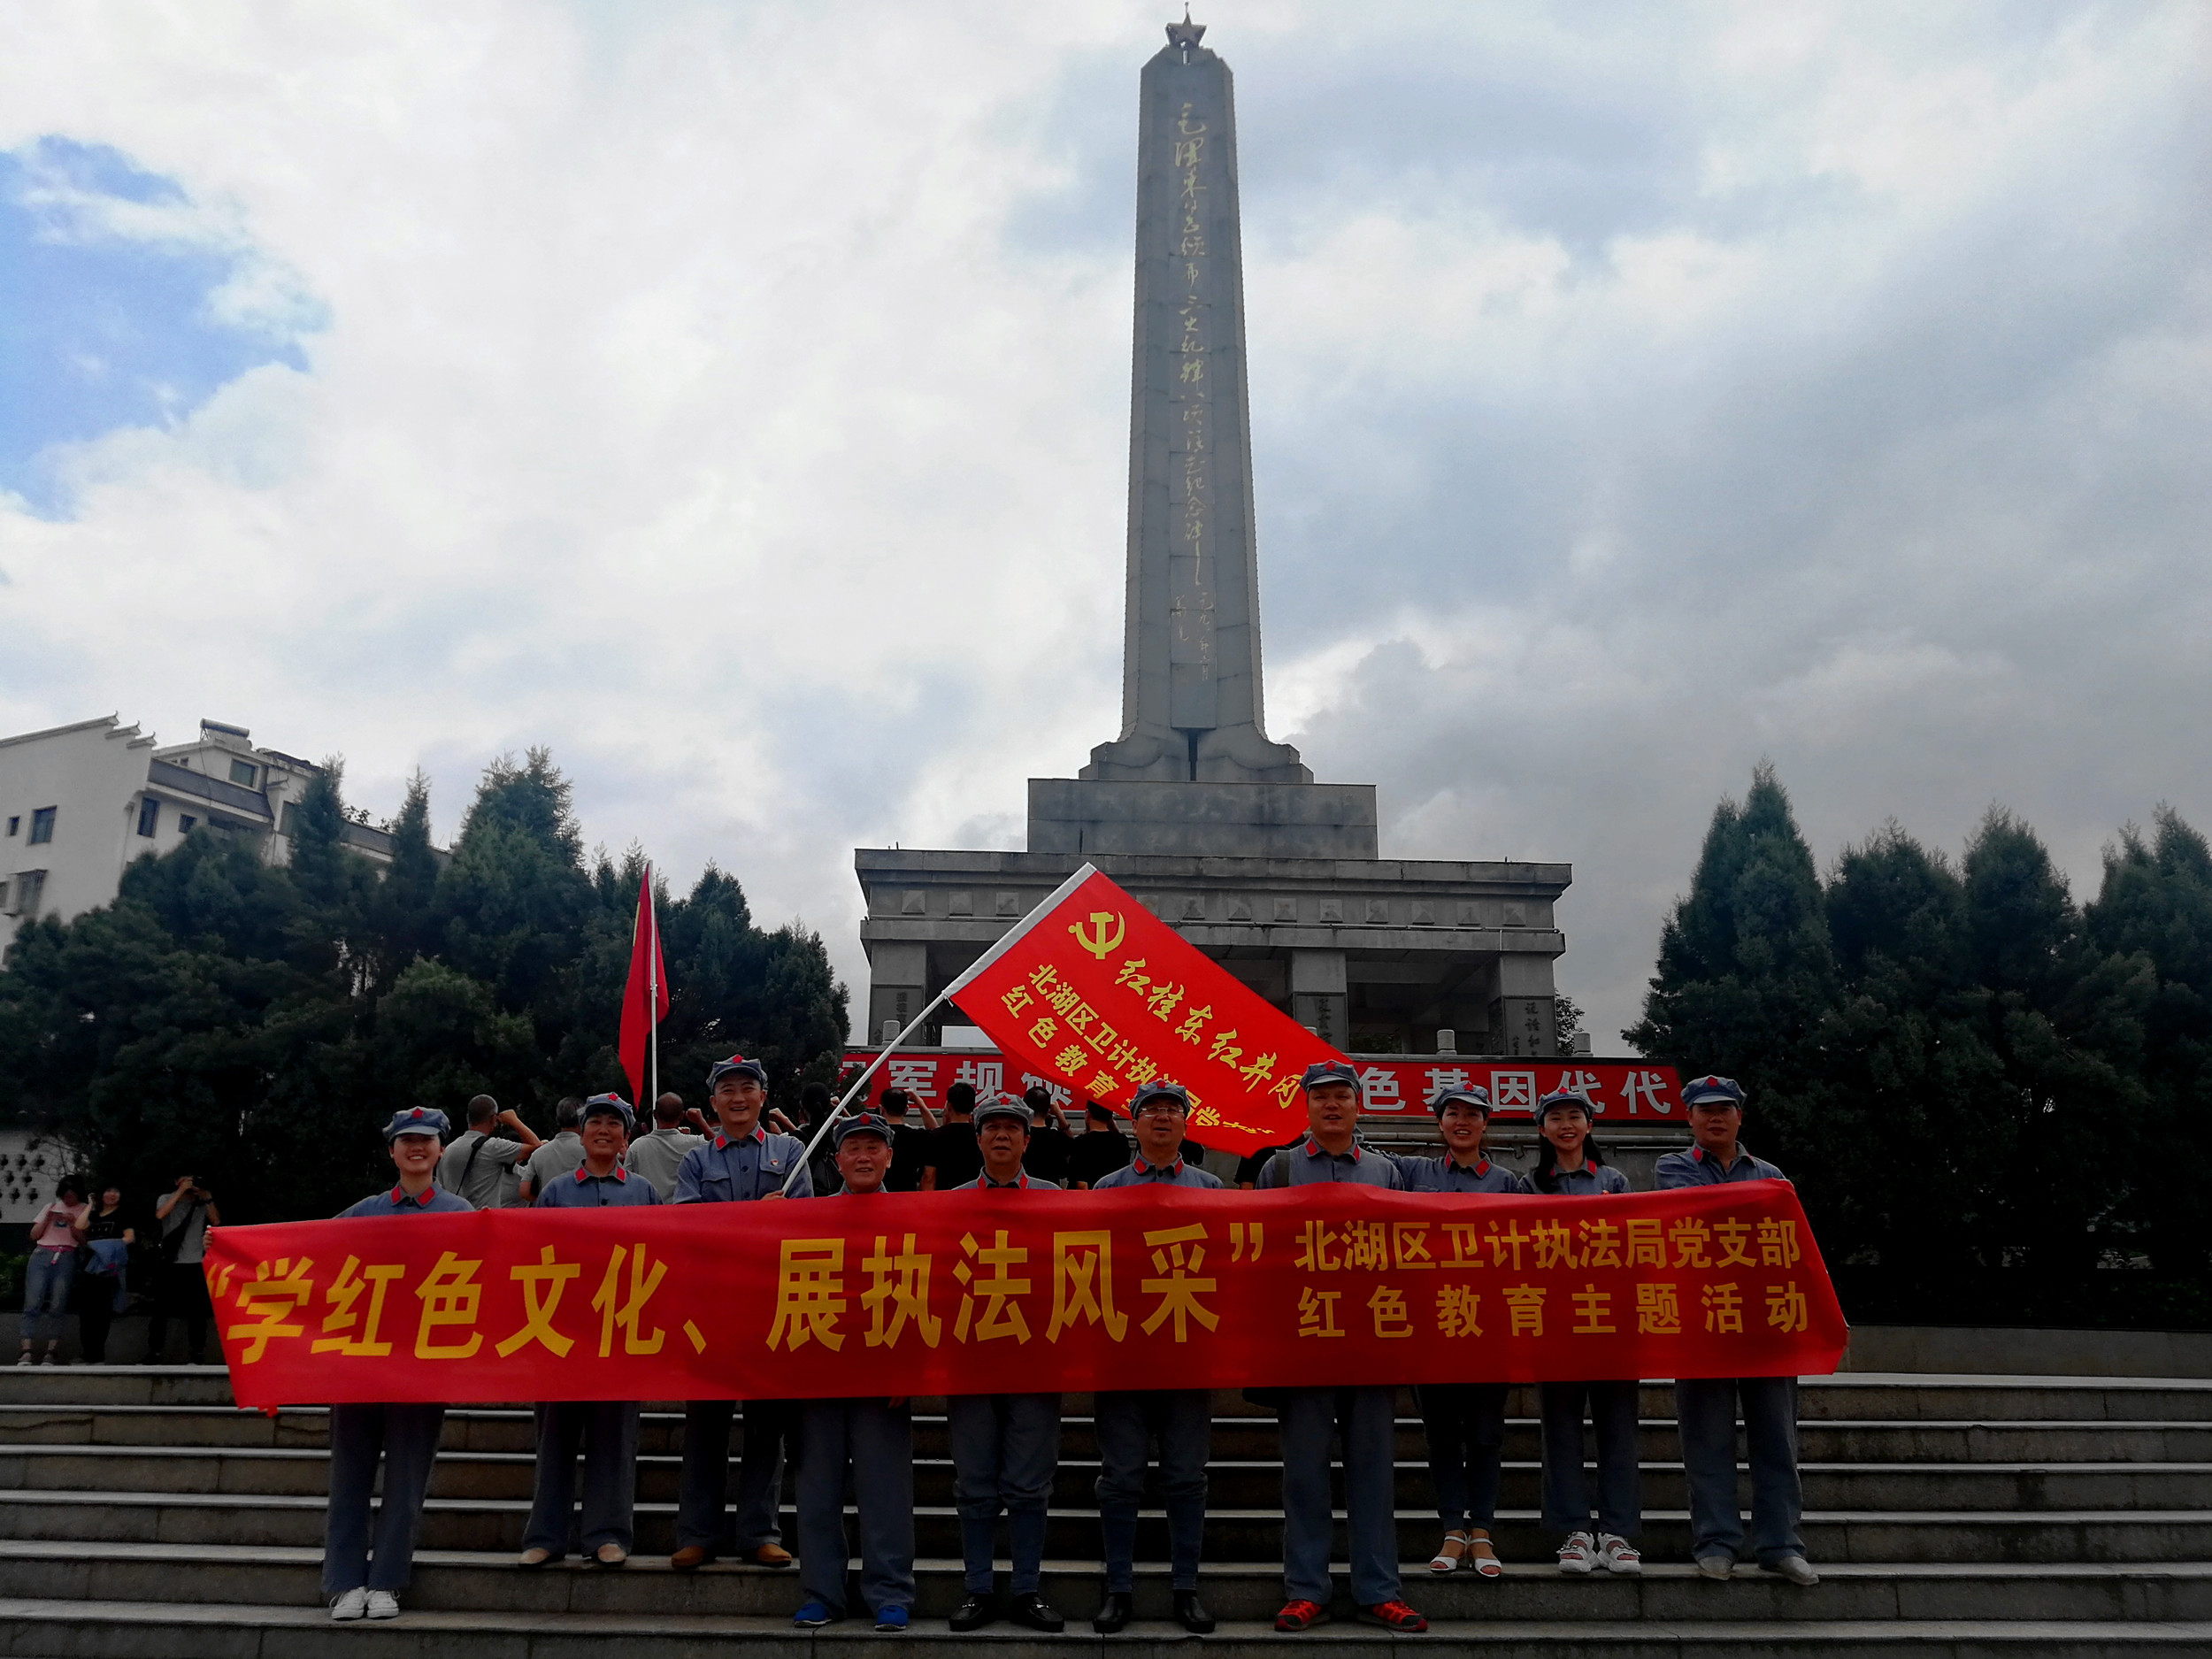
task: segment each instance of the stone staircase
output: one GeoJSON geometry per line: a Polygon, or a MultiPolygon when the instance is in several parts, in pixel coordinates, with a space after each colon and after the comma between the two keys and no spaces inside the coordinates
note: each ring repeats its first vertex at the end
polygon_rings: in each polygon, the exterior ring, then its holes
{"type": "MultiPolygon", "coordinates": [[[[1223,1624],[1204,1646],[1317,1644],[1339,1653],[1411,1640],[1481,1640],[1487,1655],[1729,1655],[2212,1654],[2212,1382],[1849,1374],[1808,1383],[1803,1393],[1806,1540],[1824,1582],[1803,1591],[1748,1571],[1727,1584],[1699,1580],[1687,1565],[1684,1488],[1665,1386],[1645,1389],[1646,1571],[1640,1578],[1563,1579],[1536,1521],[1535,1432],[1527,1400],[1515,1401],[1498,1544],[1509,1566],[1502,1580],[1432,1579],[1421,1567],[1437,1540],[1416,1417],[1399,1424],[1399,1532],[1409,1598],[1434,1621],[1431,1637],[1407,1639],[1343,1622],[1296,1638],[1267,1628],[1280,1597],[1276,1424],[1231,1394],[1218,1396],[1204,1596],[1223,1624]]],[[[910,1636],[877,1639],[862,1620],[810,1635],[787,1623],[800,1596],[795,1575],[723,1564],[687,1576],[666,1571],[681,1418],[672,1407],[649,1408],[641,1455],[638,1559],[624,1571],[514,1565],[531,1485],[531,1419],[518,1407],[459,1408],[450,1413],[404,1617],[388,1624],[333,1626],[317,1593],[326,1466],[324,1412],[303,1408],[268,1417],[233,1407],[223,1371],[210,1367],[73,1367],[0,1371],[0,1646],[7,1655],[579,1656],[616,1640],[629,1659],[665,1659],[748,1643],[763,1655],[834,1644],[975,1642],[996,1649],[1198,1643],[1168,1622],[1164,1529],[1154,1511],[1141,1541],[1138,1624],[1110,1640],[1088,1632],[1100,1589],[1088,1400],[1070,1395],[1044,1590],[1071,1619],[1065,1637],[1043,1639],[1003,1624],[964,1639],[939,1622],[958,1598],[959,1575],[941,1402],[918,1409],[919,1603],[910,1636]]]]}

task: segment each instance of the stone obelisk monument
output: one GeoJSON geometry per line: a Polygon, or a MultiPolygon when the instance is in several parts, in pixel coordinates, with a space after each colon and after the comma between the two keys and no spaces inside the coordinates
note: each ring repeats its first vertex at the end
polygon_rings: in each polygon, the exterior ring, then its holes
{"type": "Polygon", "coordinates": [[[1294,747],[1269,740],[1263,726],[1260,624],[1232,76],[1187,18],[1142,70],[1122,729],[1075,778],[1029,780],[1026,852],[858,849],[871,983],[864,1041],[899,1026],[1081,862],[1090,860],[1247,983],[1332,1041],[1355,1050],[1432,1052],[1448,1033],[1462,1052],[1541,1056],[1554,1050],[1552,961],[1565,949],[1551,908],[1571,878],[1564,864],[1380,859],[1374,786],[1316,783],[1294,747]]]}
{"type": "Polygon", "coordinates": [[[1270,741],[1264,733],[1233,78],[1222,58],[1200,45],[1203,25],[1170,25],[1170,45],[1147,65],[1141,77],[1123,733],[1094,749],[1085,780],[1308,783],[1312,776],[1291,746],[1270,741]]]}

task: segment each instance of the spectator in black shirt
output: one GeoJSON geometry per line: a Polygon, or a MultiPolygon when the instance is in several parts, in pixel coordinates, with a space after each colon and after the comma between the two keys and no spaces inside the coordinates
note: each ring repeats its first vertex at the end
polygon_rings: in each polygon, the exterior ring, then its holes
{"type": "Polygon", "coordinates": [[[1023,1169],[1033,1177],[1064,1186],[1074,1139],[1049,1089],[1041,1085],[1033,1085],[1023,1096],[1033,1113],[1033,1125],[1029,1145],[1023,1157],[1023,1169]]]}
{"type": "Polygon", "coordinates": [[[1120,1131],[1112,1110],[1095,1102],[1086,1102],[1086,1133],[1072,1140],[1068,1165],[1068,1179],[1072,1188],[1089,1189],[1104,1175],[1130,1164],[1132,1158],[1131,1146],[1120,1131]]]}
{"type": "Polygon", "coordinates": [[[905,1119],[913,1100],[907,1090],[898,1087],[885,1088],[878,1099],[878,1110],[891,1128],[892,1160],[890,1170],[882,1185],[886,1192],[911,1192],[919,1190],[924,1170],[928,1164],[931,1131],[910,1125],[905,1119]]]}
{"type": "MultiPolygon", "coordinates": [[[[1240,1188],[1248,1190],[1255,1188],[1260,1174],[1274,1154],[1284,1148],[1268,1147],[1258,1149],[1240,1161],[1235,1177],[1235,1185],[1240,1188]]],[[[1306,1138],[1302,1134],[1285,1143],[1283,1147],[1294,1147],[1306,1138]]]]}
{"type": "Polygon", "coordinates": [[[981,1175],[983,1165],[972,1117],[976,1097],[972,1086],[957,1082],[947,1090],[945,1123],[932,1133],[919,1190],[944,1192],[973,1182],[981,1175]]]}

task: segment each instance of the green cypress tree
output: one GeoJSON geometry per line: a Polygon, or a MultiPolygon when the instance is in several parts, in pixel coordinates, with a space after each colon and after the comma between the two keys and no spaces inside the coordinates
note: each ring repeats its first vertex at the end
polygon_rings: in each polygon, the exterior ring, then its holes
{"type": "Polygon", "coordinates": [[[2104,852],[2101,890],[2085,915],[2088,933],[2107,963],[2144,964],[2152,979],[2141,1003],[2143,1110],[2108,1116],[2097,1130],[2112,1149],[2103,1161],[2126,1171],[2113,1227],[2116,1248],[2147,1252],[2161,1272],[2200,1278],[2212,1269],[2212,1231],[2202,1220],[2199,1173],[2212,1158],[2212,846],[2170,808],[2161,806],[2149,842],[2132,824],[2104,852]]]}

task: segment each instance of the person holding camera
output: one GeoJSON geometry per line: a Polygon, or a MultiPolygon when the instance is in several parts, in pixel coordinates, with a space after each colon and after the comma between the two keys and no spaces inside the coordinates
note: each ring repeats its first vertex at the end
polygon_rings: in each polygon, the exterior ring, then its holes
{"type": "Polygon", "coordinates": [[[207,1229],[222,1224],[212,1193],[193,1174],[180,1175],[173,1189],[157,1202],[154,1215],[160,1228],[159,1260],[144,1363],[158,1363],[165,1349],[172,1317],[180,1318],[185,1325],[190,1364],[204,1364],[211,1310],[203,1267],[207,1229]]]}

